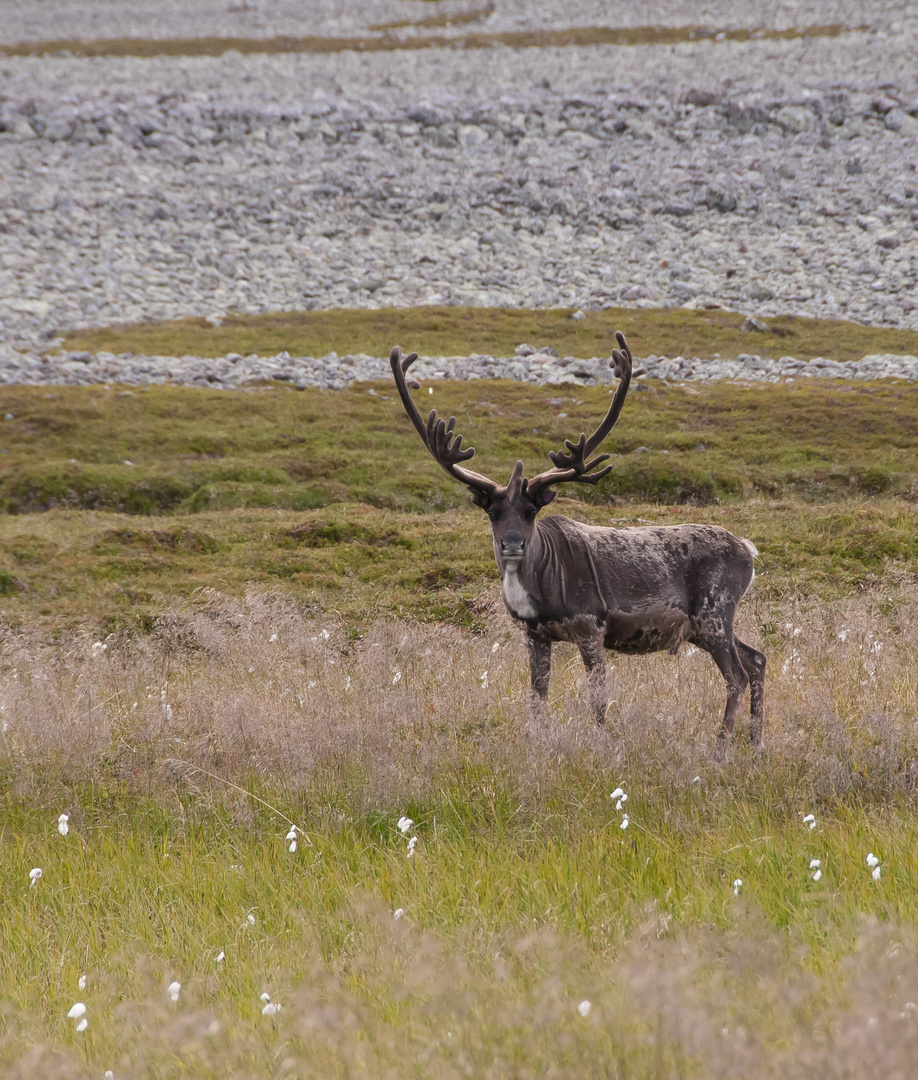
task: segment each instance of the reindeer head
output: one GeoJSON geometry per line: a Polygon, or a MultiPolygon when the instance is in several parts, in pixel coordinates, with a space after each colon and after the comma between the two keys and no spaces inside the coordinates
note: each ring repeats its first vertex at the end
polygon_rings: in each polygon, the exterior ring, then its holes
{"type": "Polygon", "coordinates": [[[416,352],[404,357],[397,345],[391,352],[390,361],[398,392],[407,413],[432,457],[451,476],[471,489],[473,502],[487,513],[491,523],[496,561],[502,572],[508,564],[520,564],[534,533],[537,514],[555,498],[554,485],[570,482],[595,484],[610,472],[613,466],[597,469],[610,455],[591,457],[617,421],[630,383],[632,367],[632,357],[624,335],[616,331],[617,348],[612,350],[612,363],[620,382],[606,416],[589,438],[582,432],[577,443],[565,440],[565,449],[548,453],[554,468],[529,479],[523,476],[523,462],[518,460],[506,488],[459,464],[474,456],[474,448],[462,449],[462,436],[455,433],[456,417],[443,421],[433,409],[425,423],[411,397],[411,390],[420,388],[419,382],[405,378],[407,371],[418,357],[416,352]]]}

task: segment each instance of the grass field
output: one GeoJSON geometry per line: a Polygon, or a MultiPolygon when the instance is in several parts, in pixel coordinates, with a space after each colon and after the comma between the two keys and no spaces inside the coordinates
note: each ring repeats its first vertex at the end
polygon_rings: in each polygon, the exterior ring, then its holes
{"type": "MultiPolygon", "coordinates": [[[[2,400],[0,567],[0,1071],[7,1076],[113,1077],[718,1077],[909,1076],[918,1034],[916,795],[918,768],[914,485],[918,467],[913,391],[897,384],[666,388],[632,394],[610,444],[616,471],[597,491],[567,491],[551,508],[595,523],[714,521],[752,538],[762,552],[756,584],[741,606],[741,634],[768,655],[766,755],[751,757],[742,722],[726,763],[711,756],[725,691],[710,658],[688,647],[675,657],[610,658],[613,701],[605,731],[589,724],[585,681],[574,651],[558,649],[546,723],[528,720],[523,643],[502,610],[485,519],[424,456],[387,385],[332,394],[271,388],[236,391],[4,388],[2,400]],[[85,1003],[85,1031],[67,1012],[85,1003]]],[[[433,398],[480,450],[475,466],[504,480],[516,455],[542,469],[551,450],[603,413],[606,390],[436,383],[433,398]]]]}
{"type": "Polygon", "coordinates": [[[616,329],[626,334],[637,356],[658,355],[708,358],[749,353],[775,359],[788,354],[805,361],[821,355],[840,362],[860,360],[866,353],[918,354],[918,331],[886,326],[869,326],[841,320],[817,320],[782,314],[765,320],[766,332],[743,331],[744,315],[724,309],[688,310],[680,307],[665,309],[607,308],[583,313],[583,318],[572,319],[572,309],[477,308],[433,305],[414,308],[344,309],[228,316],[217,326],[203,317],[64,332],[63,337],[67,349],[165,355],[223,356],[229,353],[272,355],[287,350],[291,355],[320,357],[332,352],[380,355],[397,342],[424,355],[467,355],[474,353],[512,357],[516,346],[526,341],[536,347],[551,345],[564,355],[586,358],[609,355],[616,329]]]}

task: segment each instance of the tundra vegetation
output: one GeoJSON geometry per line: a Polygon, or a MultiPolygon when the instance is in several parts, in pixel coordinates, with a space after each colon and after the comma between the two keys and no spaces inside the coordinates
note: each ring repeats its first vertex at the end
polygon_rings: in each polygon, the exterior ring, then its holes
{"type": "MultiPolygon", "coordinates": [[[[741,606],[737,630],[769,656],[766,754],[757,757],[738,739],[724,763],[714,761],[712,715],[722,707],[723,680],[703,653],[610,658],[607,727],[590,724],[587,683],[574,648],[560,646],[544,721],[529,719],[526,648],[503,610],[487,521],[412,435],[391,382],[326,393],[266,385],[244,390],[4,387],[0,409],[0,717],[0,1071],[9,1076],[113,1076],[764,1077],[908,1074],[918,1036],[917,704],[918,403],[906,384],[811,383],[788,386],[655,386],[632,394],[607,444],[615,469],[596,486],[562,492],[551,509],[594,524],[703,522],[722,525],[758,546],[757,580],[741,606]]],[[[493,472],[508,476],[517,457],[539,470],[575,426],[590,431],[609,408],[608,389],[435,382],[430,403],[461,418],[461,430],[493,472]]]]}

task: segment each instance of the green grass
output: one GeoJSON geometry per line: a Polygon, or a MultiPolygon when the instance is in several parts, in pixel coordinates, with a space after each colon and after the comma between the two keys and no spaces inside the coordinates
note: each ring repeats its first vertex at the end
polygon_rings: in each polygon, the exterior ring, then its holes
{"type": "MultiPolygon", "coordinates": [[[[144,626],[163,604],[209,586],[240,593],[248,582],[285,588],[314,606],[330,605],[347,616],[393,614],[479,625],[478,598],[495,578],[486,519],[469,505],[468,495],[429,460],[389,386],[377,383],[374,397],[363,386],[339,393],[272,388],[222,393],[162,386],[126,393],[104,388],[5,388],[1,396],[0,440],[0,605],[8,618],[144,626]]],[[[657,387],[633,395],[607,446],[616,455],[614,473],[595,489],[568,485],[552,509],[595,523],[710,521],[750,537],[760,548],[762,586],[780,591],[791,582],[830,596],[877,581],[890,563],[912,568],[918,555],[913,494],[918,478],[915,399],[910,387],[898,385],[816,385],[739,387],[726,385],[657,387]]],[[[460,429],[479,450],[475,466],[505,482],[518,455],[532,472],[549,466],[548,451],[599,419],[610,398],[601,388],[542,388],[510,383],[436,383],[432,403],[461,417],[460,429]]]]}
{"type": "MultiPolygon", "coordinates": [[[[42,516],[0,518],[0,619],[17,624],[38,618],[50,628],[85,626],[103,633],[120,627],[149,628],[164,607],[191,600],[202,589],[214,588],[240,596],[249,585],[284,590],[314,612],[331,609],[359,627],[381,616],[409,617],[481,629],[484,610],[480,598],[497,580],[486,518],[475,509],[448,515],[407,515],[346,502],[306,513],[271,510],[220,511],[160,518],[58,510],[42,516]]],[[[739,507],[673,508],[637,504],[626,513],[559,499],[552,509],[594,524],[676,523],[688,520],[723,525],[759,546],[758,588],[776,597],[790,588],[803,589],[815,597],[835,597],[879,585],[892,566],[910,574],[918,564],[918,509],[894,500],[812,507],[797,501],[764,501],[739,507]]]]}
{"type": "MultiPolygon", "coordinates": [[[[850,965],[868,918],[889,923],[898,936],[917,919],[918,837],[911,819],[844,805],[822,809],[815,834],[779,805],[786,792],[764,791],[752,804],[709,781],[677,792],[648,788],[632,793],[632,828],[623,834],[604,785],[584,790],[583,776],[556,774],[556,797],[537,821],[521,817],[505,778],[483,769],[456,780],[435,799],[356,812],[343,790],[339,826],[314,828],[314,808],[262,790],[308,829],[295,854],[286,851],[286,822],[259,807],[243,827],[196,792],[176,790],[169,807],[94,790],[66,792],[53,807],[6,806],[0,884],[6,902],[0,944],[6,1037],[0,1045],[0,1066],[9,1066],[36,1043],[55,1048],[65,1061],[137,1076],[378,1076],[393,1068],[417,1077],[551,1074],[561,1077],[726,1076],[749,1023],[764,1054],[743,1075],[764,1077],[788,1055],[813,1052],[812,1037],[824,1025],[857,1026],[849,1011],[863,980],[875,986],[882,959],[850,965]],[[402,811],[415,816],[420,844],[411,861],[394,821],[402,811]],[[87,1004],[90,1029],[79,1036],[65,1014],[77,999],[87,1004]],[[875,883],[863,862],[867,847],[880,854],[886,877],[875,883]],[[59,807],[70,809],[74,828],[65,839],[54,828],[59,807]],[[275,1021],[261,1016],[263,991],[285,1007],[275,1021]],[[182,983],[181,1002],[169,1004],[164,987],[174,979],[182,983]],[[825,878],[814,884],[808,861],[820,855],[825,878]],[[594,1007],[588,1023],[575,1010],[585,997],[594,1007]],[[28,869],[44,869],[37,886],[28,887],[28,869]],[[647,999],[649,981],[669,1004],[647,999]]],[[[879,1008],[889,1051],[903,1052],[902,1035],[890,1021],[913,990],[909,976],[879,1008]]]]}
{"type": "MultiPolygon", "coordinates": [[[[390,383],[356,385],[343,392],[297,391],[285,387],[221,393],[163,386],[120,392],[107,387],[3,388],[0,404],[12,418],[0,423],[0,507],[13,514],[65,507],[151,514],[253,506],[307,510],[343,500],[411,512],[467,506],[467,493],[434,465],[411,428],[390,383]]],[[[909,496],[918,478],[915,395],[907,384],[789,386],[650,386],[643,393],[633,389],[623,417],[605,445],[615,457],[612,475],[597,487],[569,485],[564,494],[602,504],[623,500],[702,505],[745,497],[795,494],[814,500],[881,495],[909,496]]],[[[476,468],[504,482],[519,456],[531,475],[550,466],[547,453],[598,422],[609,405],[608,390],[588,387],[545,388],[507,382],[435,383],[427,401],[445,415],[456,414],[466,444],[477,448],[476,468]]]]}
{"type": "Polygon", "coordinates": [[[398,309],[358,309],[229,316],[217,328],[201,318],[63,332],[68,350],[131,352],[153,355],[223,356],[229,353],[272,355],[285,350],[292,355],[324,356],[331,351],[385,356],[395,343],[427,355],[466,355],[473,352],[507,357],[519,344],[552,345],[562,354],[585,358],[610,355],[616,329],[625,333],[636,355],[734,356],[744,352],[774,358],[788,354],[804,360],[821,355],[839,361],[856,361],[866,354],[884,352],[918,354],[918,331],[885,327],[872,327],[850,322],[779,316],[767,320],[769,333],[742,332],[743,315],[725,310],[647,309],[612,308],[587,312],[583,319],[571,320],[572,309],[537,309],[430,307],[398,309]]]}

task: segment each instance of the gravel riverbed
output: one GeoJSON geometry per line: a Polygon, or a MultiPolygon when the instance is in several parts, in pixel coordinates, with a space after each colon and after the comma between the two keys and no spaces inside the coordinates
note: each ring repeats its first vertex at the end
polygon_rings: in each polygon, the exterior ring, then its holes
{"type": "MultiPolygon", "coordinates": [[[[163,378],[230,386],[278,369],[294,383],[336,385],[387,368],[380,358],[186,358],[43,356],[67,330],[154,319],[323,308],[454,304],[593,309],[612,305],[726,307],[763,319],[779,312],[918,328],[918,10],[903,4],[780,4],[768,25],[863,27],[843,34],[741,41],[705,39],[667,45],[416,50],[398,52],[131,58],[0,58],[0,381],[139,381],[163,378]]],[[[173,33],[356,33],[376,19],[417,16],[417,4],[318,4],[297,24],[294,6],[267,3],[175,18],[160,4],[136,7],[135,31],[153,37],[173,33]]],[[[123,32],[129,5],[113,1],[110,21],[88,25],[87,4],[13,5],[17,16],[2,30],[7,41],[123,32]]],[[[475,29],[496,33],[519,26],[635,25],[634,6],[584,3],[556,12],[548,4],[504,4],[483,15],[475,29]]],[[[648,376],[775,378],[839,374],[829,363],[747,358],[644,360],[648,376]]],[[[432,357],[430,369],[551,381],[571,374],[570,362],[432,357]]],[[[755,26],[750,5],[706,5],[642,6],[642,18],[660,25],[755,26]]],[[[913,359],[863,361],[853,374],[913,375],[913,359]]]]}

